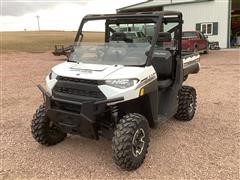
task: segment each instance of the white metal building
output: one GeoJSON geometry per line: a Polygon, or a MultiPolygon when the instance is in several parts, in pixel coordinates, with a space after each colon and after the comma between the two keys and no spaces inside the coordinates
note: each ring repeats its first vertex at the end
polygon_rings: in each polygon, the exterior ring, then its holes
{"type": "MultiPolygon", "coordinates": [[[[232,31],[231,24],[231,14],[236,10],[240,10],[240,0],[151,0],[145,2],[118,9],[117,12],[120,13],[126,12],[149,11],[155,11],[170,10],[179,11],[183,13],[184,24],[183,27],[183,31],[192,30],[197,30],[202,32],[208,36],[209,41],[218,41],[221,48],[225,48],[230,47],[231,35],[232,31]]],[[[238,18],[237,26],[240,32],[240,18],[238,18]]],[[[235,27],[235,31],[237,31],[236,26],[235,27]]]]}

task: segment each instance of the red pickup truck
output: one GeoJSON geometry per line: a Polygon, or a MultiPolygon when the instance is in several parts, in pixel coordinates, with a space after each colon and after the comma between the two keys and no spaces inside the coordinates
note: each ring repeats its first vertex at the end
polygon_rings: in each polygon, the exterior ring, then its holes
{"type": "Polygon", "coordinates": [[[207,54],[209,49],[209,43],[207,39],[207,36],[203,36],[205,35],[198,31],[186,31],[182,32],[182,49],[183,51],[187,51],[203,53],[207,54]]]}

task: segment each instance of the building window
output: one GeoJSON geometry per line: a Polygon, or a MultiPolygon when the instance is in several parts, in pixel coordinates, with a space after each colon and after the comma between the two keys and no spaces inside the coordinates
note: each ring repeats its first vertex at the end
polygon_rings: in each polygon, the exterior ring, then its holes
{"type": "Polygon", "coordinates": [[[202,23],[201,26],[201,32],[205,35],[212,35],[213,33],[213,23],[202,23]]]}
{"type": "Polygon", "coordinates": [[[205,35],[217,35],[218,33],[218,22],[214,22],[212,23],[197,23],[196,26],[196,30],[201,32],[205,35]]]}

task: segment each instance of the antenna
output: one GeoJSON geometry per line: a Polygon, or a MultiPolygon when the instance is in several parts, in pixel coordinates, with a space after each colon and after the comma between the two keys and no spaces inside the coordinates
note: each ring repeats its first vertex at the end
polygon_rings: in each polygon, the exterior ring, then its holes
{"type": "Polygon", "coordinates": [[[40,32],[40,24],[39,20],[40,16],[38,15],[36,16],[38,25],[38,29],[40,32]]]}

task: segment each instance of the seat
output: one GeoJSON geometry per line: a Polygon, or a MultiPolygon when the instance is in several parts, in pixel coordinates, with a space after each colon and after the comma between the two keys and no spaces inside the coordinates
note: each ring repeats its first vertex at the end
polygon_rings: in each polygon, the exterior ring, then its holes
{"type": "Polygon", "coordinates": [[[173,83],[172,76],[173,61],[172,52],[169,50],[163,49],[161,45],[162,45],[163,42],[170,42],[171,40],[171,34],[166,32],[160,32],[158,36],[157,45],[159,46],[155,49],[154,50],[152,58],[152,64],[157,74],[158,78],[158,85],[159,89],[161,89],[169,87],[173,83]]]}
{"type": "Polygon", "coordinates": [[[170,51],[159,49],[160,50],[155,50],[153,54],[152,60],[152,64],[157,74],[158,78],[158,85],[160,89],[165,88],[171,85],[173,81],[172,80],[172,70],[173,64],[172,59],[172,55],[170,51]]]}
{"type": "Polygon", "coordinates": [[[113,41],[123,41],[127,43],[131,43],[134,41],[131,39],[127,38],[126,34],[121,32],[114,32],[112,35],[110,40],[113,41]]]}

